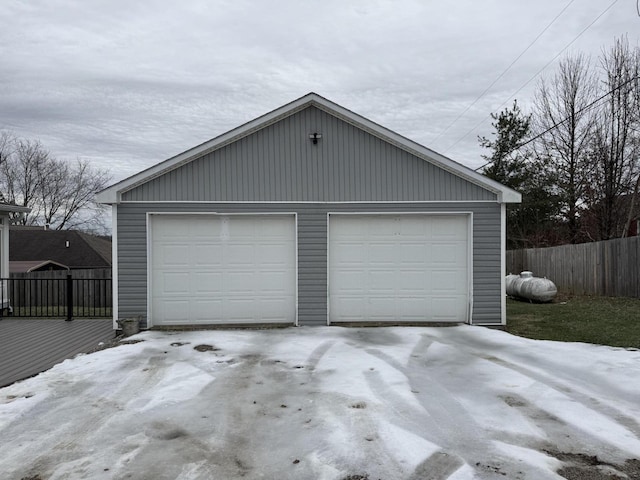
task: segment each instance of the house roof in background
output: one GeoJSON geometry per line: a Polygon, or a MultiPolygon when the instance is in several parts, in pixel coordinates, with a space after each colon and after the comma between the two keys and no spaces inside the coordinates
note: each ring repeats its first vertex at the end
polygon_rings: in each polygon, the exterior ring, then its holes
{"type": "Polygon", "coordinates": [[[181,166],[282,120],[308,107],[315,107],[387,142],[470,182],[497,194],[499,202],[521,203],[521,194],[451,159],[398,134],[313,92],[204,143],[157,164],[143,171],[106,188],[96,195],[97,202],[108,204],[118,204],[123,193],[175,169],[181,166]]]}
{"type": "Polygon", "coordinates": [[[103,238],[71,230],[46,230],[41,227],[28,227],[12,226],[9,231],[10,243],[10,262],[23,262],[27,261],[34,262],[52,261],[72,269],[87,268],[111,268],[111,242],[103,238]]]}
{"type": "Polygon", "coordinates": [[[60,270],[67,270],[70,268],[67,266],[51,260],[42,261],[39,260],[35,261],[9,261],[9,273],[27,273],[40,270],[46,267],[54,267],[51,269],[60,270]]]}

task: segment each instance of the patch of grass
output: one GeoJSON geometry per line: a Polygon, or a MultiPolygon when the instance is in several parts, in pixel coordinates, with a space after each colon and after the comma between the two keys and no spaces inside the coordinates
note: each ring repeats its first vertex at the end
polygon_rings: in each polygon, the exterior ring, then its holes
{"type": "Polygon", "coordinates": [[[640,348],[640,299],[613,297],[579,296],[560,296],[551,304],[538,304],[509,299],[507,301],[507,331],[513,334],[534,339],[581,342],[629,348],[640,348]]]}

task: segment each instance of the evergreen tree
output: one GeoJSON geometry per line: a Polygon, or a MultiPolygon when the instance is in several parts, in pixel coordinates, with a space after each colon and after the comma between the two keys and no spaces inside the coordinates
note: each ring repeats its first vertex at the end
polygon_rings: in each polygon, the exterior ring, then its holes
{"type": "Polygon", "coordinates": [[[477,137],[481,146],[490,150],[491,154],[481,156],[487,161],[482,173],[486,176],[520,192],[523,196],[522,204],[511,204],[507,206],[507,248],[524,248],[547,245],[555,243],[553,221],[559,210],[557,196],[553,194],[553,175],[545,166],[545,164],[534,159],[531,151],[521,146],[531,134],[531,116],[523,113],[515,100],[513,105],[499,113],[491,113],[493,131],[491,140],[484,137],[477,137]]]}

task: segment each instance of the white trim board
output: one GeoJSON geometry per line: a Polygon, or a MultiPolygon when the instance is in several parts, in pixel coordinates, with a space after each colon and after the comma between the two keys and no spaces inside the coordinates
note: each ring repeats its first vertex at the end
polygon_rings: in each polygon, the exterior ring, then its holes
{"type": "Polygon", "coordinates": [[[117,321],[119,318],[119,302],[118,279],[118,231],[117,210],[117,206],[115,203],[112,207],[112,304],[113,326],[114,330],[120,329],[117,321]]]}

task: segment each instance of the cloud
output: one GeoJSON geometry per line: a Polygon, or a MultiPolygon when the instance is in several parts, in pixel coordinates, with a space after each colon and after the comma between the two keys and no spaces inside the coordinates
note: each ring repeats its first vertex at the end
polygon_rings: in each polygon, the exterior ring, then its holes
{"type": "MultiPolygon", "coordinates": [[[[38,138],[59,158],[83,157],[111,169],[118,180],[224,132],[311,91],[316,92],[383,125],[473,167],[482,164],[476,134],[490,134],[490,113],[497,110],[509,97],[607,7],[597,0],[576,1],[495,87],[443,135],[442,131],[481,93],[564,7],[551,0],[525,4],[503,0],[442,2],[369,0],[312,2],[296,0],[254,1],[148,0],[134,3],[121,0],[32,0],[28,2],[10,2],[1,10],[0,52],[3,63],[0,79],[0,127],[30,138],[38,138]],[[459,140],[479,123],[481,127],[459,140]]],[[[640,20],[630,6],[620,2],[573,45],[595,55],[617,35],[629,32],[632,45],[638,42],[640,20]]],[[[532,93],[535,81],[517,96],[525,106],[532,93]]]]}

